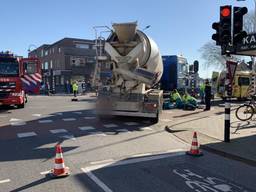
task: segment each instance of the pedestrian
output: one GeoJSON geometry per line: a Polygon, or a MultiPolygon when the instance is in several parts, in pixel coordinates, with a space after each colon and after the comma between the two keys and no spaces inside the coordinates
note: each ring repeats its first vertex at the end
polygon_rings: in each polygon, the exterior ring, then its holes
{"type": "Polygon", "coordinates": [[[72,86],[74,97],[76,97],[78,92],[78,83],[79,82],[75,81],[72,86]]]}
{"type": "Polygon", "coordinates": [[[204,100],[206,100],[204,98],[205,94],[204,96],[205,91],[205,87],[204,83],[202,84],[201,84],[199,88],[199,92],[201,100],[201,104],[204,104],[204,100]]]}
{"type": "Polygon", "coordinates": [[[65,86],[67,95],[68,94],[70,93],[70,84],[68,80],[67,79],[65,86]]]}
{"type": "Polygon", "coordinates": [[[210,110],[211,106],[211,96],[212,98],[211,91],[211,86],[208,79],[206,79],[205,84],[205,92],[204,90],[205,96],[205,103],[206,107],[205,107],[204,111],[210,110]]]}

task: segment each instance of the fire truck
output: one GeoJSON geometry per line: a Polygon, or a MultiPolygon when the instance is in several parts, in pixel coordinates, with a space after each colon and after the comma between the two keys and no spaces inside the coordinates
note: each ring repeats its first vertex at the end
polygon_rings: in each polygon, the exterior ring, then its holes
{"type": "Polygon", "coordinates": [[[41,65],[39,59],[35,58],[24,58],[18,57],[13,54],[9,52],[0,52],[0,105],[15,105],[19,108],[24,108],[25,104],[27,101],[27,94],[38,94],[40,89],[41,83],[41,65]]]}

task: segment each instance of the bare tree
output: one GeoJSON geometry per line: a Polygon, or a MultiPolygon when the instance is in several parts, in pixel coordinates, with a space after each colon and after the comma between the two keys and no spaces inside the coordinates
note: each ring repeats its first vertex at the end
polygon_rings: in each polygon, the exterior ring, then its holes
{"type": "MultiPolygon", "coordinates": [[[[201,58],[205,61],[203,67],[207,68],[210,67],[214,67],[220,70],[225,68],[225,56],[222,56],[221,54],[221,50],[220,46],[216,46],[215,42],[214,41],[210,41],[206,43],[199,49],[199,52],[201,52],[201,58]]],[[[253,12],[249,12],[245,17],[244,22],[244,28],[247,32],[248,33],[252,33],[254,32],[256,19],[253,12]]],[[[242,58],[238,56],[233,56],[233,59],[238,60],[239,60],[242,58]]]]}

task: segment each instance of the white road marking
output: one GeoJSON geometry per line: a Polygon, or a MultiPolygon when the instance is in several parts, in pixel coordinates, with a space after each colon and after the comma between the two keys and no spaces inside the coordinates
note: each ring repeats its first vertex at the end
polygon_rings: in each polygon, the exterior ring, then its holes
{"type": "Polygon", "coordinates": [[[80,129],[82,131],[94,130],[95,128],[91,126],[85,126],[81,127],[78,127],[78,129],[80,129]]]}
{"type": "Polygon", "coordinates": [[[66,121],[75,121],[77,119],[73,118],[64,118],[61,120],[66,121]]]}
{"type": "Polygon", "coordinates": [[[92,179],[101,189],[103,189],[104,192],[113,192],[111,189],[98,178],[90,171],[86,169],[88,168],[82,168],[82,171],[86,173],[86,175],[92,179]]]}
{"type": "Polygon", "coordinates": [[[143,127],[139,129],[145,131],[147,130],[150,131],[154,130],[152,128],[148,127],[143,127]]]}
{"type": "Polygon", "coordinates": [[[42,123],[52,123],[54,121],[52,120],[40,120],[37,122],[42,123]]]}
{"type": "Polygon", "coordinates": [[[58,113],[54,113],[54,115],[63,115],[63,113],[59,112],[58,113]]]}
{"type": "Polygon", "coordinates": [[[20,119],[12,118],[8,121],[12,122],[23,121],[20,119]]]}
{"type": "Polygon", "coordinates": [[[107,128],[111,128],[118,127],[118,125],[114,124],[103,124],[103,126],[107,128]]]}
{"type": "Polygon", "coordinates": [[[134,122],[126,122],[123,124],[130,126],[138,125],[140,123],[134,122]]]}
{"type": "Polygon", "coordinates": [[[32,114],[32,116],[37,117],[41,117],[43,115],[39,114],[32,114]]]}
{"type": "Polygon", "coordinates": [[[131,132],[129,130],[125,129],[117,129],[114,131],[121,132],[131,132]]]}
{"type": "Polygon", "coordinates": [[[173,150],[173,153],[171,154],[165,154],[154,156],[145,157],[132,159],[121,161],[112,161],[105,163],[97,165],[93,165],[89,167],[83,168],[80,169],[101,188],[105,192],[113,192],[110,188],[97,177],[92,173],[92,171],[105,167],[112,167],[124,165],[131,164],[148,161],[166,158],[169,157],[173,157],[178,156],[185,155],[185,154],[184,150],[180,149],[176,150],[173,150]]]}
{"type": "Polygon", "coordinates": [[[84,119],[88,120],[95,119],[97,118],[95,117],[84,117],[84,119]]]}
{"type": "Polygon", "coordinates": [[[86,167],[91,171],[96,170],[100,168],[107,167],[112,167],[124,165],[137,163],[142,162],[154,160],[161,159],[169,157],[173,157],[178,156],[185,155],[185,151],[182,149],[176,149],[174,150],[170,150],[170,152],[168,152],[172,154],[161,154],[154,156],[145,157],[141,158],[131,159],[121,161],[119,160],[110,163],[100,164],[102,165],[97,165],[89,167],[86,167]]]}
{"type": "Polygon", "coordinates": [[[62,138],[74,140],[75,140],[77,139],[73,136],[75,135],[61,135],[63,136],[59,136],[62,138]]]}
{"type": "Polygon", "coordinates": [[[65,133],[69,132],[65,129],[53,129],[55,130],[51,130],[49,131],[53,134],[63,133],[65,133]]]}
{"type": "Polygon", "coordinates": [[[11,122],[11,125],[14,126],[19,126],[26,125],[26,122],[20,121],[22,122],[17,121],[19,122],[11,122]]]}
{"type": "Polygon", "coordinates": [[[160,119],[160,121],[165,122],[171,122],[173,120],[167,119],[160,119]]]}
{"type": "Polygon", "coordinates": [[[20,138],[30,137],[38,135],[34,132],[25,132],[23,133],[19,133],[16,135],[20,138]]]}
{"type": "Polygon", "coordinates": [[[104,132],[98,131],[96,132],[90,132],[89,135],[94,136],[106,136],[106,134],[102,133],[104,132]]]}
{"type": "Polygon", "coordinates": [[[151,153],[143,153],[145,154],[140,154],[132,155],[132,157],[136,157],[149,156],[153,154],[151,153]]]}
{"type": "Polygon", "coordinates": [[[82,112],[78,112],[80,111],[76,112],[72,112],[75,114],[82,114],[82,112]]]}
{"type": "Polygon", "coordinates": [[[0,184],[10,182],[12,180],[8,179],[4,179],[6,180],[0,180],[0,184]]]}
{"type": "Polygon", "coordinates": [[[113,159],[108,159],[99,161],[91,162],[90,163],[90,164],[95,165],[96,164],[100,164],[109,162],[113,162],[115,160],[113,159]]]}
{"type": "Polygon", "coordinates": [[[47,170],[49,171],[40,172],[41,175],[45,175],[51,172],[51,170],[47,170]]]}

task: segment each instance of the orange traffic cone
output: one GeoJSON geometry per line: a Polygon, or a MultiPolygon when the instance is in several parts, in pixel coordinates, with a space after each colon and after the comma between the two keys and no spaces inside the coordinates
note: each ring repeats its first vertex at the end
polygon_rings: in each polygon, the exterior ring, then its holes
{"type": "Polygon", "coordinates": [[[187,151],[186,154],[193,156],[202,156],[203,154],[199,149],[197,138],[197,134],[198,133],[194,132],[192,143],[190,151],[187,151]]]}
{"type": "Polygon", "coordinates": [[[64,177],[69,175],[70,173],[69,168],[67,167],[65,167],[62,151],[62,149],[59,143],[57,146],[56,144],[56,152],[55,163],[54,170],[53,168],[50,172],[50,176],[52,176],[54,178],[64,177]]]}

